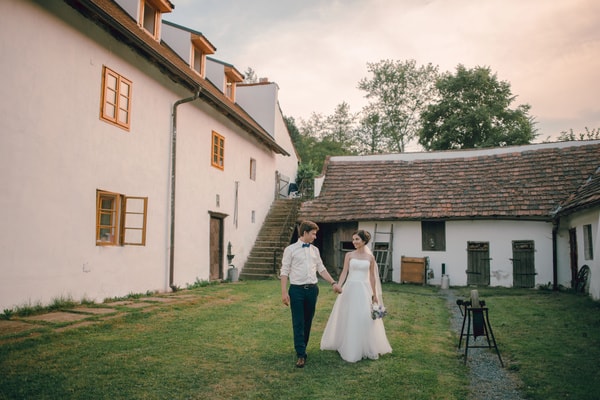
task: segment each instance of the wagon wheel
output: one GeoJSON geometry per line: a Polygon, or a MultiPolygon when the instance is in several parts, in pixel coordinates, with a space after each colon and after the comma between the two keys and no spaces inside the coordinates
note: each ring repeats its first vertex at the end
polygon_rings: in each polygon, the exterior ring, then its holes
{"type": "Polygon", "coordinates": [[[575,291],[578,292],[584,292],[586,287],[587,283],[589,277],[590,269],[588,265],[583,265],[580,269],[577,275],[575,287],[575,291]]]}

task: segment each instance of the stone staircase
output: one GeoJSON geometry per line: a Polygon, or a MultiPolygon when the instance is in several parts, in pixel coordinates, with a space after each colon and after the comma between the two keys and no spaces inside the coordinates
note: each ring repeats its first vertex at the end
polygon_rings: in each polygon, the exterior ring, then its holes
{"type": "Polygon", "coordinates": [[[287,245],[289,245],[295,229],[297,213],[300,205],[299,199],[277,199],[273,203],[260,231],[254,245],[240,274],[240,279],[245,280],[254,280],[278,278],[278,272],[280,268],[283,251],[287,245]]]}

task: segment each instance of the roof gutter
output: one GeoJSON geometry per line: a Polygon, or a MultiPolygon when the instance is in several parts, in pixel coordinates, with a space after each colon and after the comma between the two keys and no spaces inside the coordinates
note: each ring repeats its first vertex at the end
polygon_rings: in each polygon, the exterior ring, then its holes
{"type": "Polygon", "coordinates": [[[175,245],[175,217],[176,177],[176,166],[177,122],[177,107],[182,104],[194,101],[200,97],[200,87],[193,96],[177,100],[173,105],[171,119],[171,153],[170,155],[171,161],[170,200],[170,231],[169,254],[169,286],[173,291],[177,290],[174,284],[174,267],[175,245]]]}

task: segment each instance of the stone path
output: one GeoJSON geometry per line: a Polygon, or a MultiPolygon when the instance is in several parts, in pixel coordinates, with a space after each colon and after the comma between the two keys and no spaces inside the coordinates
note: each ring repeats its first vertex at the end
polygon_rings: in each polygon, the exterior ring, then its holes
{"type": "Polygon", "coordinates": [[[26,317],[14,317],[9,320],[0,320],[0,345],[6,343],[22,340],[39,335],[50,330],[58,332],[79,328],[110,319],[120,317],[135,310],[144,309],[150,310],[167,303],[178,303],[187,301],[196,296],[192,294],[184,294],[172,293],[164,295],[151,297],[144,297],[139,299],[114,302],[88,306],[78,306],[72,309],[52,312],[26,317]]]}
{"type": "MultiPolygon", "coordinates": [[[[494,349],[480,348],[469,349],[467,363],[470,372],[470,400],[520,400],[524,399],[518,389],[521,384],[517,377],[507,369],[502,367],[494,349]]],[[[446,299],[448,307],[451,313],[451,328],[460,336],[463,318],[460,308],[456,304],[457,297],[451,289],[439,291],[446,299]]],[[[457,353],[464,358],[465,345],[464,338],[461,349],[457,349],[457,353]]],[[[502,357],[502,350],[501,343],[496,343],[502,357]]],[[[490,325],[494,328],[493,320],[490,317],[490,325]]],[[[488,343],[482,337],[483,344],[488,343]]],[[[507,365],[507,360],[503,359],[505,366],[507,365]]]]}

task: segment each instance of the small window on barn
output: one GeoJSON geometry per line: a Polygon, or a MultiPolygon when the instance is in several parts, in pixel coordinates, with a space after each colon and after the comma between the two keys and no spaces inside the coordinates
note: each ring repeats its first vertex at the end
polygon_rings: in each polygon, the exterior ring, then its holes
{"type": "Polygon", "coordinates": [[[583,226],[584,246],[584,256],[585,260],[593,260],[593,249],[592,226],[588,224],[583,226]]]}
{"type": "Polygon", "coordinates": [[[446,251],[445,234],[445,221],[421,221],[422,241],[422,251],[446,251]]]}

